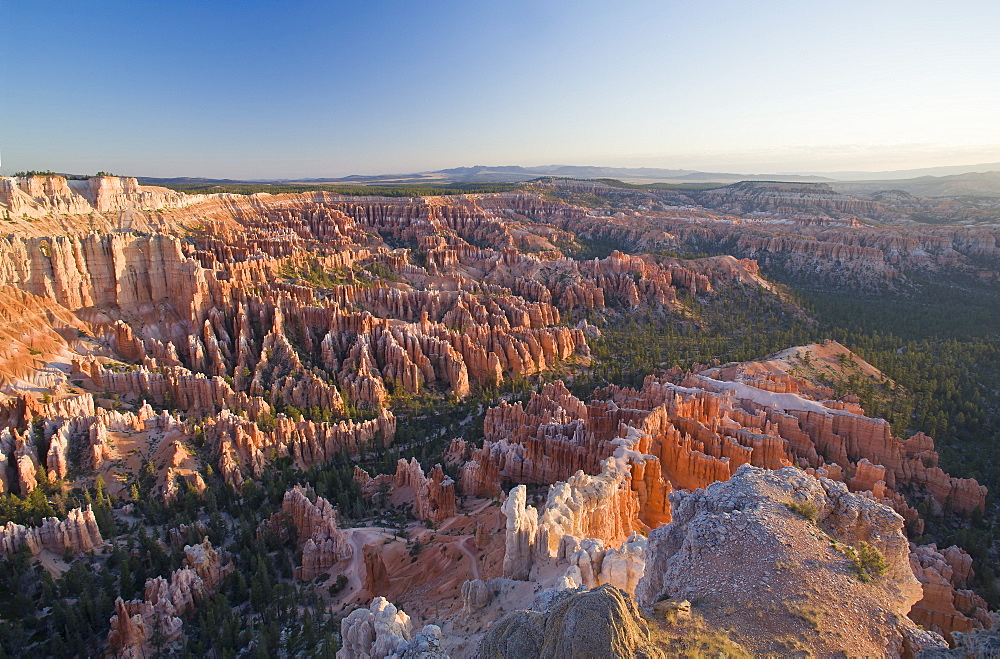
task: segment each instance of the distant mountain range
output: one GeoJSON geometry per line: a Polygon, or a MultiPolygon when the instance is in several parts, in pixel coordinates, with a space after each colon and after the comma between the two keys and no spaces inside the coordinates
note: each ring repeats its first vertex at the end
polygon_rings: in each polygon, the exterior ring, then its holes
{"type": "Polygon", "coordinates": [[[832,187],[838,191],[850,194],[865,194],[889,190],[899,190],[916,196],[929,197],[964,196],[1000,197],[1000,163],[995,171],[965,173],[946,176],[921,176],[916,178],[861,181],[842,181],[831,183],[832,187]]]}
{"type": "Polygon", "coordinates": [[[458,182],[496,182],[518,180],[528,180],[545,176],[588,179],[601,178],[609,178],[633,182],[677,181],[681,182],[702,181],[718,182],[748,180],[773,180],[777,177],[784,181],[801,181],[816,182],[832,180],[820,176],[793,174],[781,174],[753,175],[733,173],[705,172],[687,169],[632,168],[589,166],[551,165],[534,167],[505,166],[497,167],[475,166],[440,170],[430,174],[438,174],[453,178],[458,182]]]}
{"type": "Polygon", "coordinates": [[[677,183],[757,181],[818,182],[828,183],[841,192],[859,194],[888,190],[899,190],[919,196],[977,196],[1000,197],[1000,162],[976,165],[873,172],[852,171],[819,173],[749,174],[710,172],[682,169],[638,168],[556,165],[531,167],[511,166],[482,166],[462,167],[407,174],[355,175],[337,178],[271,179],[239,180],[178,177],[174,178],[140,177],[141,183],[154,185],[201,184],[289,184],[312,185],[324,184],[361,185],[431,185],[493,183],[520,183],[543,177],[560,177],[580,179],[615,179],[632,183],[673,182],[677,183]]]}
{"type": "Polygon", "coordinates": [[[883,171],[860,171],[796,172],[796,174],[807,174],[821,176],[840,181],[884,181],[898,179],[909,179],[921,177],[940,177],[960,175],[964,174],[1000,171],[1000,162],[969,165],[943,166],[938,167],[883,171]]]}
{"type": "Polygon", "coordinates": [[[558,177],[584,179],[608,178],[631,182],[659,182],[663,181],[684,182],[723,182],[747,180],[771,180],[813,182],[821,182],[833,180],[822,176],[793,174],[767,174],[763,175],[734,173],[704,172],[688,169],[632,168],[593,166],[550,165],[533,167],[511,166],[477,166],[452,168],[413,174],[369,176],[351,176],[338,179],[307,179],[300,182],[353,183],[475,183],[523,182],[543,177],[558,177]]]}

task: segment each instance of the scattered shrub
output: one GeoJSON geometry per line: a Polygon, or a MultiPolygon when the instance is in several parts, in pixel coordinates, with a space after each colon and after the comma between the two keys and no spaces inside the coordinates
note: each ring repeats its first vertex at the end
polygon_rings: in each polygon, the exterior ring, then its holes
{"type": "Polygon", "coordinates": [[[337,577],[335,582],[329,586],[328,590],[330,595],[334,596],[345,588],[348,582],[347,576],[341,574],[337,576],[337,577]]]}
{"type": "Polygon", "coordinates": [[[872,578],[884,575],[888,569],[888,563],[879,549],[867,542],[861,542],[857,548],[848,548],[846,553],[851,562],[851,567],[855,572],[860,580],[864,582],[870,582],[872,578]]]}
{"type": "Polygon", "coordinates": [[[797,502],[791,502],[786,505],[788,509],[813,522],[817,522],[819,513],[818,508],[810,502],[806,501],[801,503],[797,502]]]}

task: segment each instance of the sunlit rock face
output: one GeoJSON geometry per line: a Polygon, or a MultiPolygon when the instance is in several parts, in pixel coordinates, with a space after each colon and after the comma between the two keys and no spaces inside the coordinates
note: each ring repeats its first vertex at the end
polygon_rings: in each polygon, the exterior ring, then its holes
{"type": "Polygon", "coordinates": [[[26,548],[35,556],[44,549],[60,555],[85,553],[104,544],[98,525],[91,507],[71,509],[65,519],[47,518],[39,527],[28,527],[10,522],[0,528],[0,556],[5,556],[26,548]]]}

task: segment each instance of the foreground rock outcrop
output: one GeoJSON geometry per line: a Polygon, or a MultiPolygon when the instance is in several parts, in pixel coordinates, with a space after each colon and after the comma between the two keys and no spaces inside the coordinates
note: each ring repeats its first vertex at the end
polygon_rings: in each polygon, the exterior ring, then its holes
{"type": "Polygon", "coordinates": [[[603,586],[594,590],[572,594],[555,604],[547,611],[520,610],[511,612],[492,626],[480,643],[478,655],[484,659],[527,659],[549,657],[665,657],[660,651],[651,645],[649,629],[632,600],[627,594],[611,586],[603,586]]]}
{"type": "Polygon", "coordinates": [[[358,608],[341,621],[342,648],[337,652],[337,659],[449,659],[440,649],[441,630],[435,625],[425,625],[420,632],[414,634],[409,616],[382,597],[375,597],[368,608],[358,608]]]}
{"type": "Polygon", "coordinates": [[[905,616],[923,592],[909,565],[909,546],[902,531],[903,519],[890,508],[863,496],[848,492],[845,485],[828,479],[818,479],[792,467],[774,471],[743,465],[731,479],[694,492],[672,493],[673,523],[650,533],[646,554],[646,569],[635,594],[641,606],[650,607],[662,598],[696,599],[705,618],[731,627],[733,639],[757,654],[783,654],[792,651],[800,638],[811,652],[822,654],[844,652],[852,656],[896,656],[914,653],[927,646],[942,645],[940,637],[921,630],[905,616]]]}

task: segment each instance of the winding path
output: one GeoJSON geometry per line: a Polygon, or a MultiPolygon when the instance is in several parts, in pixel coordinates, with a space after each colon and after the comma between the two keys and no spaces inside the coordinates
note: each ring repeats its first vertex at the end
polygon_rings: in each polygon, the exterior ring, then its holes
{"type": "Polygon", "coordinates": [[[479,562],[475,552],[476,550],[470,549],[468,545],[476,543],[474,537],[466,537],[457,543],[459,550],[470,559],[471,569],[473,579],[480,579],[479,562]]]}
{"type": "Polygon", "coordinates": [[[373,527],[358,527],[344,530],[352,547],[352,556],[349,563],[344,571],[348,579],[345,594],[349,599],[353,599],[364,587],[364,569],[363,547],[375,540],[382,540],[388,537],[394,537],[387,529],[373,527]]]}

